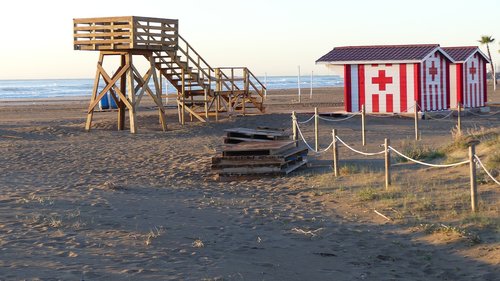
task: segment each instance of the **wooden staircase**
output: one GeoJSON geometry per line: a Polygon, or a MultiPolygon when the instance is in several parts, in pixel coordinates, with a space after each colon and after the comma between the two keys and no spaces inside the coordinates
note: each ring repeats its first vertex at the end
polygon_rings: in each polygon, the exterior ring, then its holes
{"type": "Polygon", "coordinates": [[[244,115],[253,111],[260,113],[264,112],[264,95],[266,88],[247,67],[234,67],[212,68],[182,36],[178,35],[178,44],[173,50],[169,48],[164,50],[155,51],[153,55],[156,67],[159,71],[161,80],[162,76],[169,81],[178,92],[174,96],[177,102],[179,113],[179,121],[184,125],[186,113],[204,123],[213,115],[217,119],[220,113],[244,115]]]}

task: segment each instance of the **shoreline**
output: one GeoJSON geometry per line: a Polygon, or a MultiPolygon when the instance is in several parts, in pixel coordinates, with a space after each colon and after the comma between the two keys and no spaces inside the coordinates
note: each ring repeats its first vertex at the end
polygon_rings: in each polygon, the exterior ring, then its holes
{"type": "MultiPolygon", "coordinates": [[[[22,105],[29,104],[36,105],[57,103],[76,102],[88,101],[90,98],[90,94],[86,95],[79,96],[57,97],[23,98],[8,98],[4,99],[0,98],[0,106],[11,105],[22,105]]],[[[279,89],[271,89],[267,90],[267,95],[278,97],[283,96],[295,96],[295,94],[287,93],[291,91],[297,90],[297,88],[281,88],[279,89]]],[[[333,87],[313,87],[313,91],[315,90],[321,92],[338,89],[343,89],[343,86],[337,86],[333,87]]],[[[302,96],[309,96],[310,88],[301,88],[303,92],[302,96]]]]}

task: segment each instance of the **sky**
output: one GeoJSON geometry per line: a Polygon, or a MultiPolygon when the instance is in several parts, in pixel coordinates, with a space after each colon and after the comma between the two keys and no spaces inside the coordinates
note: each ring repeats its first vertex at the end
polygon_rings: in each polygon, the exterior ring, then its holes
{"type": "Polygon", "coordinates": [[[500,65],[499,43],[500,39],[500,0],[425,0],[413,1],[391,0],[350,0],[346,1],[324,0],[297,1],[293,0],[177,0],[104,1],[100,0],[73,1],[37,0],[10,1],[0,9],[0,29],[2,38],[0,42],[0,79],[40,79],[93,78],[99,52],[73,50],[73,18],[117,16],[140,16],[179,19],[179,32],[213,67],[234,66],[246,66],[257,75],[296,75],[300,64],[301,73],[332,74],[325,65],[315,65],[316,60],[336,46],[394,44],[418,44],[437,43],[443,46],[477,45],[481,35],[490,35],[497,39],[490,47],[495,63],[500,65]]]}

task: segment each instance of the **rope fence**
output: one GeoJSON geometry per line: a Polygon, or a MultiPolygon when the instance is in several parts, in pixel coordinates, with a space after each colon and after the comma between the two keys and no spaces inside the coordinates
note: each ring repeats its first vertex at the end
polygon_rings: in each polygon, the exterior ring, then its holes
{"type": "Polygon", "coordinates": [[[389,145],[389,149],[397,154],[402,157],[409,161],[422,165],[430,167],[446,168],[447,167],[454,167],[462,165],[467,164],[471,161],[467,160],[465,160],[461,162],[450,164],[435,164],[427,163],[411,158],[407,156],[390,146],[389,145]]]}
{"type": "Polygon", "coordinates": [[[385,150],[378,152],[371,153],[367,152],[364,152],[357,150],[350,146],[346,143],[340,138],[337,135],[336,139],[346,147],[350,150],[356,153],[366,156],[373,156],[383,154],[385,153],[385,150]]]}
{"type": "MultiPolygon", "coordinates": [[[[316,126],[315,134],[316,136],[316,147],[314,148],[307,142],[302,132],[296,119],[295,112],[292,116],[293,136],[295,141],[298,141],[297,134],[309,150],[317,154],[322,154],[332,149],[333,155],[333,168],[335,176],[339,176],[339,167],[338,163],[339,159],[339,155],[337,142],[338,142],[353,152],[365,156],[375,156],[384,154],[385,166],[385,188],[388,189],[391,184],[391,151],[403,158],[414,163],[428,167],[439,168],[447,168],[456,167],[469,164],[470,170],[471,200],[471,208],[473,212],[477,212],[477,189],[476,166],[481,167],[485,172],[496,184],[500,185],[500,183],[485,167],[475,152],[475,143],[470,143],[469,150],[469,158],[460,162],[448,164],[441,164],[427,163],[410,157],[399,151],[390,145],[390,141],[386,138],[384,142],[384,150],[377,152],[364,152],[354,148],[343,140],[337,135],[336,129],[332,129],[332,140],[326,148],[321,150],[318,149],[318,139],[317,122],[315,122],[316,126]]],[[[315,115],[312,116],[318,118],[317,110],[315,110],[315,115]]],[[[364,109],[363,107],[362,113],[364,113],[364,109]]]]}
{"type": "Polygon", "coordinates": [[[449,110],[451,111],[446,115],[443,117],[433,117],[430,115],[429,115],[425,118],[428,118],[432,120],[434,120],[441,121],[449,118],[454,112],[453,110],[449,110]]]}
{"type": "Polygon", "coordinates": [[[348,120],[360,114],[361,113],[355,113],[345,118],[341,119],[331,119],[320,116],[318,116],[319,119],[324,121],[331,122],[339,122],[348,120]]]}
{"type": "Polygon", "coordinates": [[[495,112],[491,112],[487,114],[479,114],[470,109],[466,109],[464,110],[472,114],[473,115],[480,117],[488,117],[493,116],[500,113],[500,111],[495,112]]]}
{"type": "Polygon", "coordinates": [[[500,182],[493,177],[493,176],[486,168],[483,164],[479,157],[476,155],[474,155],[474,157],[476,161],[480,166],[481,167],[482,167],[486,174],[490,177],[492,181],[496,183],[498,185],[500,185],[500,182]]]}
{"type": "MultiPolygon", "coordinates": [[[[319,150],[318,146],[319,124],[320,120],[328,122],[341,122],[349,120],[359,115],[361,116],[361,134],[362,146],[366,145],[366,115],[365,105],[361,105],[361,111],[348,114],[348,116],[340,119],[327,118],[319,115],[317,106],[314,110],[314,114],[305,120],[303,121],[299,121],[295,112],[292,112],[292,120],[294,128],[294,139],[297,140],[296,130],[295,126],[299,124],[306,124],[314,120],[315,128],[314,127],[315,141],[315,146],[313,151],[318,152],[319,150]]],[[[500,111],[485,115],[475,113],[471,108],[464,109],[460,103],[459,103],[456,110],[450,109],[449,113],[442,117],[434,117],[430,114],[425,114],[428,112],[422,112],[422,119],[426,119],[439,121],[443,121],[447,119],[451,121],[454,119],[452,117],[455,112],[457,113],[456,123],[453,127],[459,135],[462,133],[462,111],[471,113],[472,115],[480,117],[490,117],[499,113],[500,111]]],[[[414,119],[414,136],[415,140],[420,140],[421,134],[419,127],[419,112],[421,112],[421,108],[417,101],[414,105],[399,113],[393,113],[395,114],[385,116],[373,114],[368,115],[372,117],[383,117],[381,118],[400,116],[405,113],[410,113],[410,110],[413,109],[414,119]]]]}
{"type": "Polygon", "coordinates": [[[310,118],[304,121],[297,121],[298,124],[305,124],[311,121],[315,118],[315,115],[312,115],[310,118]]]}

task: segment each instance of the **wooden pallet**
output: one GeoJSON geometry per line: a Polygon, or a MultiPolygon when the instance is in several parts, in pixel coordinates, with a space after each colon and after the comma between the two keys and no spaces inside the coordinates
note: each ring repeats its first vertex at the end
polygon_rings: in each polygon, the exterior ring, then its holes
{"type": "Polygon", "coordinates": [[[296,141],[271,141],[263,142],[247,141],[234,144],[225,145],[223,148],[222,153],[223,156],[233,156],[256,155],[277,155],[281,153],[296,147],[296,141]]]}
{"type": "Polygon", "coordinates": [[[282,130],[262,129],[233,128],[226,130],[225,144],[219,151],[219,155],[212,157],[212,163],[211,168],[216,173],[218,180],[248,179],[266,176],[286,175],[303,166],[307,163],[307,158],[308,148],[297,147],[297,142],[289,139],[289,134],[282,130]]]}
{"type": "Polygon", "coordinates": [[[237,143],[249,141],[257,141],[264,142],[262,141],[283,140],[289,140],[291,135],[283,130],[270,129],[264,128],[251,129],[245,128],[233,128],[225,130],[226,136],[224,139],[224,143],[237,143]]]}

